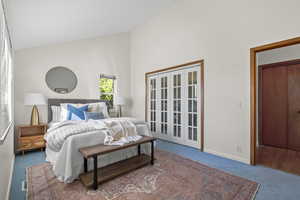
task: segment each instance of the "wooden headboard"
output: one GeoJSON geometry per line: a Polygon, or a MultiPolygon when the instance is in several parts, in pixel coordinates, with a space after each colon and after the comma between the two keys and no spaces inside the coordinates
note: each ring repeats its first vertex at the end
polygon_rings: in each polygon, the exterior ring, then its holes
{"type": "Polygon", "coordinates": [[[51,106],[61,106],[59,105],[63,103],[80,104],[85,104],[92,103],[105,102],[107,105],[107,102],[103,100],[97,99],[59,99],[49,98],[48,101],[48,123],[52,121],[52,113],[51,106]]]}

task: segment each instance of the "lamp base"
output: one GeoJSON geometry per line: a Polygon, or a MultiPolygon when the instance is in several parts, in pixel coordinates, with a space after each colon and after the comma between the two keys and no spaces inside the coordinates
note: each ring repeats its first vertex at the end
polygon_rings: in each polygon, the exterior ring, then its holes
{"type": "Polygon", "coordinates": [[[118,116],[118,117],[122,117],[122,110],[121,105],[119,105],[118,116]]]}
{"type": "Polygon", "coordinates": [[[31,123],[30,121],[31,126],[38,125],[39,125],[39,113],[36,105],[34,105],[32,109],[31,118],[31,123]]]}

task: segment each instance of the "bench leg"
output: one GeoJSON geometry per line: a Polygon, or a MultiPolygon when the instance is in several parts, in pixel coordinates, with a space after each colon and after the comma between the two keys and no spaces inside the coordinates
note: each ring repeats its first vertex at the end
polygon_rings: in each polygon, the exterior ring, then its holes
{"type": "Polygon", "coordinates": [[[88,167],[87,158],[84,158],[84,172],[87,173],[88,169],[88,167]]]}
{"type": "Polygon", "coordinates": [[[151,141],[151,165],[154,165],[154,141],[151,141]]]}
{"type": "Polygon", "coordinates": [[[98,177],[97,173],[98,167],[97,160],[97,156],[95,156],[93,157],[94,161],[94,175],[93,180],[94,178],[93,183],[93,189],[96,190],[98,189],[98,186],[97,175],[98,177]]]}
{"type": "Polygon", "coordinates": [[[138,145],[138,154],[140,157],[141,153],[141,147],[142,146],[138,145]]]}

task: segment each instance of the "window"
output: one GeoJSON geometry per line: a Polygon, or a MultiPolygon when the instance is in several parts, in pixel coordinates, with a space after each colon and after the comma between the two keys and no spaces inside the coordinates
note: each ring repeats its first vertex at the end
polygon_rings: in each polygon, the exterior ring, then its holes
{"type": "Polygon", "coordinates": [[[4,140],[12,123],[12,68],[12,53],[10,40],[9,35],[6,24],[5,15],[1,2],[0,9],[0,145],[4,140]]]}
{"type": "Polygon", "coordinates": [[[113,103],[115,92],[115,83],[116,77],[114,76],[107,75],[101,74],[100,77],[99,85],[100,91],[100,99],[103,100],[107,101],[108,103],[109,108],[111,108],[113,107],[113,103]]]}

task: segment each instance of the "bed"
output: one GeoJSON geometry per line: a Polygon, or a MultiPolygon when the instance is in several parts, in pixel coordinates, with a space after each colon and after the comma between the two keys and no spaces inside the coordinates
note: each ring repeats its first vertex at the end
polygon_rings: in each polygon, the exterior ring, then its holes
{"type": "MultiPolygon", "coordinates": [[[[51,149],[49,144],[46,144],[46,160],[52,164],[54,173],[59,180],[65,183],[70,183],[77,179],[82,172],[84,171],[83,158],[79,152],[79,148],[100,144],[104,144],[105,134],[100,129],[95,131],[90,131],[83,134],[79,134],[73,135],[67,138],[62,145],[61,149],[58,151],[51,149]]],[[[98,167],[102,167],[107,165],[133,156],[137,154],[136,146],[132,148],[127,149],[120,151],[111,153],[104,156],[99,157],[98,167]]],[[[48,120],[49,128],[55,124],[52,122],[53,116],[51,106],[59,106],[64,103],[77,104],[87,104],[103,102],[105,101],[94,99],[48,99],[48,120]]],[[[141,121],[135,120],[135,124],[138,135],[142,135],[151,136],[150,132],[146,123],[141,121]]],[[[144,144],[141,148],[142,153],[150,153],[150,148],[149,144],[144,144]]],[[[92,162],[87,165],[92,167],[92,162]]],[[[127,118],[130,119],[134,120],[131,118],[127,118]]]]}

